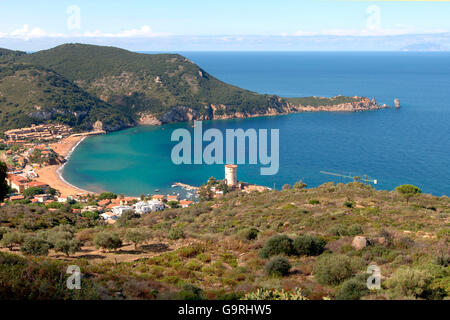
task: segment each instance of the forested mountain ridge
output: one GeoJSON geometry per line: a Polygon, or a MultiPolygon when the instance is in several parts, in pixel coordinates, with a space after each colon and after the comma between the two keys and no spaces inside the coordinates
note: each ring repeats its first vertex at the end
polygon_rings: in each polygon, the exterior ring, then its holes
{"type": "Polygon", "coordinates": [[[319,98],[315,97],[301,98],[284,98],[256,93],[227,84],[214,77],[183,56],[176,54],[140,54],[117,48],[80,44],[67,44],[30,54],[0,48],[0,53],[4,53],[0,62],[0,127],[4,130],[29,124],[55,121],[69,124],[77,130],[85,130],[98,120],[102,121],[106,130],[111,131],[139,124],[158,124],[183,121],[217,119],[282,114],[305,111],[357,111],[381,108],[377,103],[366,98],[354,97],[319,98]]]}

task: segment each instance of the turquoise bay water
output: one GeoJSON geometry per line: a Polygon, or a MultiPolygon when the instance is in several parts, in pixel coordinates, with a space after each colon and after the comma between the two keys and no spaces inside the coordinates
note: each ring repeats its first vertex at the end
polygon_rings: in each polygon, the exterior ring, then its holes
{"type": "MultiPolygon", "coordinates": [[[[380,181],[377,188],[390,190],[401,184],[410,183],[421,187],[424,192],[441,195],[450,193],[450,53],[224,53],[188,52],[184,55],[221,80],[256,92],[277,94],[283,96],[313,96],[356,95],[374,97],[381,103],[393,104],[393,98],[399,98],[403,108],[354,113],[306,113],[284,116],[203,122],[204,129],[217,128],[221,130],[239,128],[280,129],[280,170],[276,176],[260,176],[260,166],[246,165],[239,167],[238,180],[279,188],[286,183],[292,184],[302,178],[309,186],[316,186],[328,181],[347,182],[351,180],[321,174],[320,171],[328,171],[352,176],[365,174],[380,181]]],[[[91,191],[112,191],[120,194],[137,195],[144,193],[154,193],[156,188],[165,193],[174,191],[169,187],[175,182],[199,185],[211,176],[223,178],[223,165],[173,165],[170,158],[172,147],[177,143],[169,141],[172,131],[178,127],[193,130],[188,124],[174,124],[161,127],[144,126],[86,139],[75,151],[64,169],[63,177],[72,184],[91,191]]]]}

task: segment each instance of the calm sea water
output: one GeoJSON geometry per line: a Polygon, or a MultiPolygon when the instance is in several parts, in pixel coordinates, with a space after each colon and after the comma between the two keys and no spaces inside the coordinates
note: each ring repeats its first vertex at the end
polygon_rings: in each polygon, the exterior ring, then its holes
{"type": "MultiPolygon", "coordinates": [[[[437,195],[450,195],[450,54],[446,53],[208,53],[187,52],[183,54],[213,75],[226,82],[260,93],[271,93],[283,96],[314,96],[355,95],[376,97],[379,102],[392,105],[394,98],[399,98],[402,106],[399,110],[392,109],[357,113],[306,113],[283,116],[247,119],[203,122],[204,129],[215,127],[222,130],[237,128],[274,128],[280,130],[280,170],[276,176],[260,176],[260,166],[239,166],[238,178],[243,181],[279,188],[286,183],[292,184],[301,179],[312,187],[328,181],[349,182],[348,179],[321,174],[320,170],[353,176],[366,174],[379,182],[377,188],[390,190],[401,184],[409,183],[419,186],[425,192],[437,195]]],[[[162,192],[174,192],[170,187],[175,181],[199,185],[211,176],[223,178],[223,166],[191,165],[175,166],[170,160],[171,149],[176,144],[170,141],[172,130],[182,127],[192,130],[186,123],[160,127],[139,127],[86,139],[76,150],[65,167],[64,178],[74,185],[93,191],[106,190],[128,195],[152,193],[158,188],[162,192]]]]}

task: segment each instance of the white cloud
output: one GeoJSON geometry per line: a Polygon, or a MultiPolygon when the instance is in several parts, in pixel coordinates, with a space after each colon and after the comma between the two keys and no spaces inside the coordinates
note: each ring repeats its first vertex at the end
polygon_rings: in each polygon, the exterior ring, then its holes
{"type": "Polygon", "coordinates": [[[153,31],[152,31],[150,27],[146,25],[145,25],[140,28],[141,29],[136,29],[126,30],[116,33],[104,33],[99,31],[91,32],[86,32],[80,36],[89,37],[97,37],[118,38],[141,38],[150,37],[167,36],[171,34],[165,33],[157,33],[153,31]]]}
{"type": "MultiPolygon", "coordinates": [[[[330,29],[322,30],[318,32],[313,32],[300,30],[290,35],[293,36],[344,36],[392,36],[420,34],[431,34],[448,32],[445,30],[417,30],[413,27],[409,26],[399,26],[398,28],[386,29],[382,28],[368,29],[330,29]]],[[[289,34],[283,32],[282,36],[288,36],[289,34]]]]}
{"type": "Polygon", "coordinates": [[[66,34],[62,33],[54,33],[48,32],[40,28],[36,27],[32,28],[27,24],[22,27],[18,29],[14,30],[10,32],[0,32],[0,38],[7,38],[27,40],[38,38],[66,38],[70,37],[83,38],[83,37],[88,38],[98,37],[99,38],[145,38],[150,37],[167,36],[171,34],[165,33],[159,33],[152,31],[149,26],[145,25],[138,29],[134,29],[126,30],[116,33],[106,33],[99,31],[79,33],[70,33],[66,34]]]}
{"type": "Polygon", "coordinates": [[[8,33],[1,33],[0,31],[0,38],[10,38],[28,40],[35,38],[52,37],[60,37],[64,36],[63,34],[53,33],[49,33],[42,29],[36,27],[32,28],[31,29],[29,25],[25,24],[20,28],[8,33]]]}

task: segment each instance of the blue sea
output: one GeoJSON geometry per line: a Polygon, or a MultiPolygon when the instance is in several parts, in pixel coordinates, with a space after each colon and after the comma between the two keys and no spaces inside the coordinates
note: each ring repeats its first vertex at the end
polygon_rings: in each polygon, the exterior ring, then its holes
{"type": "MultiPolygon", "coordinates": [[[[420,187],[423,192],[438,195],[450,195],[450,53],[370,53],[238,52],[180,52],[222,81],[257,92],[275,94],[285,97],[342,95],[375,97],[380,104],[392,105],[395,98],[400,100],[402,108],[352,113],[305,113],[282,116],[232,120],[208,121],[203,123],[203,128],[234,129],[280,129],[280,170],[275,176],[260,176],[260,165],[243,165],[238,168],[238,180],[279,188],[286,184],[292,184],[301,179],[311,188],[330,181],[347,183],[352,179],[320,173],[325,171],[348,176],[366,176],[378,180],[377,189],[391,190],[402,184],[413,184],[420,187]]],[[[193,129],[189,124],[172,124],[161,127],[142,126],[106,135],[87,138],[73,153],[63,172],[64,178],[69,182],[84,189],[97,192],[106,190],[125,195],[151,194],[157,192],[173,193],[171,186],[175,181],[199,186],[211,176],[224,178],[223,165],[174,165],[171,160],[171,150],[176,143],[170,140],[172,131],[177,128],[193,129]]]]}

